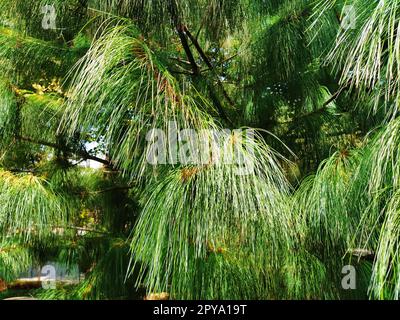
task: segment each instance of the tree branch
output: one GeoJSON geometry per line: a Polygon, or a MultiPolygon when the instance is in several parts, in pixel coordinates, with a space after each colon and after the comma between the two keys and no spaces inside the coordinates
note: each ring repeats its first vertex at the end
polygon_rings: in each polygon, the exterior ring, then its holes
{"type": "Polygon", "coordinates": [[[168,8],[173,26],[178,34],[186,55],[191,65],[194,75],[199,75],[199,68],[190,49],[190,47],[185,34],[183,25],[182,24],[180,20],[178,9],[175,0],[169,0],[169,3],[168,8]]]}
{"type": "Polygon", "coordinates": [[[112,166],[111,162],[89,154],[86,150],[75,150],[69,149],[63,146],[59,145],[55,143],[49,142],[42,140],[36,140],[29,137],[21,136],[17,136],[16,138],[22,141],[49,147],[54,149],[72,153],[86,160],[91,160],[102,164],[106,166],[112,166]]]}
{"type": "MultiPolygon", "coordinates": [[[[200,76],[201,72],[200,69],[195,60],[193,54],[191,50],[186,36],[188,36],[198,52],[202,58],[208,66],[213,72],[213,67],[210,61],[201,48],[196,38],[191,35],[186,26],[184,26],[179,16],[176,0],[169,0],[169,4],[168,8],[173,26],[177,32],[186,55],[191,65],[193,72],[194,77],[200,76]]],[[[228,117],[226,113],[218,99],[213,87],[210,85],[208,85],[211,97],[218,110],[219,113],[222,118],[229,123],[232,124],[232,121],[228,117]]],[[[227,94],[219,78],[217,76],[217,80],[220,85],[225,96],[231,105],[234,105],[232,101],[227,94]]]]}
{"type": "MultiPolygon", "coordinates": [[[[196,38],[190,32],[186,26],[184,26],[184,31],[187,35],[195,47],[197,51],[202,59],[206,64],[210,71],[214,72],[214,67],[211,62],[210,60],[202,49],[196,38]]],[[[225,89],[222,82],[217,74],[215,74],[217,81],[218,85],[219,85],[224,96],[229,103],[232,107],[236,107],[233,101],[228,94],[225,89]]],[[[225,111],[220,104],[217,104],[217,107],[220,114],[222,118],[232,124],[232,122],[229,118],[225,111]]],[[[210,87],[213,96],[216,97],[216,95],[212,88],[210,87]]]]}
{"type": "MultiPolygon", "coordinates": [[[[188,36],[191,41],[194,45],[199,54],[202,59],[206,64],[211,71],[214,71],[214,67],[211,62],[210,60],[202,49],[198,41],[190,32],[187,27],[183,27],[185,32],[188,36]]],[[[217,75],[217,81],[225,97],[230,104],[234,107],[235,105],[233,101],[228,94],[223,86],[222,82],[221,81],[217,75]]]]}
{"type": "Polygon", "coordinates": [[[185,52],[188,59],[192,67],[193,73],[194,75],[198,75],[200,74],[200,70],[198,65],[197,64],[191,51],[184,31],[185,27],[181,26],[183,25],[177,25],[176,28],[178,34],[185,52]]]}

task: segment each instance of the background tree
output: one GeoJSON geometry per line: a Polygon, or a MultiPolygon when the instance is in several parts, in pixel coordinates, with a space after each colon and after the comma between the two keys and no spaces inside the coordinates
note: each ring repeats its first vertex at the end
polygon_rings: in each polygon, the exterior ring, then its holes
{"type": "MultiPolygon", "coordinates": [[[[398,161],[399,122],[397,118],[398,82],[398,1],[352,1],[356,28],[344,28],[349,1],[320,0],[271,1],[255,0],[106,0],[52,1],[57,15],[52,28],[42,8],[50,4],[43,0],[1,1],[0,64],[3,71],[0,86],[0,277],[9,283],[30,265],[39,265],[51,260],[79,266],[86,276],[80,284],[35,293],[41,297],[65,299],[138,298],[146,294],[167,292],[172,299],[281,299],[397,298],[400,290],[399,264],[398,181],[400,167],[398,161]],[[239,155],[254,163],[254,175],[236,175],[236,166],[225,164],[149,165],[146,160],[149,151],[146,136],[149,130],[159,128],[170,134],[170,120],[176,121],[181,129],[258,128],[255,140],[243,142],[255,152],[242,148],[239,155]],[[357,268],[357,290],[347,292],[341,287],[342,267],[350,263],[357,268]],[[79,165],[86,160],[99,163],[100,169],[86,168],[79,165]]],[[[232,136],[231,145],[237,144],[236,136],[232,136]]]]}

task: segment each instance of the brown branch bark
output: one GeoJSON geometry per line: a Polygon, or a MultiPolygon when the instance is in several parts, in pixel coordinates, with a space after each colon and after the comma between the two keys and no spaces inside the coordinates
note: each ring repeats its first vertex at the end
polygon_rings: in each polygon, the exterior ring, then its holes
{"type": "Polygon", "coordinates": [[[200,69],[196,62],[192,53],[188,42],[184,31],[184,27],[182,25],[178,25],[176,28],[178,34],[180,39],[186,55],[191,65],[193,73],[195,76],[200,74],[200,69]]]}
{"type": "MultiPolygon", "coordinates": [[[[187,27],[184,27],[184,30],[195,47],[197,51],[202,59],[206,64],[211,71],[214,71],[214,67],[211,62],[210,60],[202,49],[198,41],[190,32],[187,27]]],[[[225,89],[222,82],[221,81],[217,75],[217,81],[225,97],[230,104],[234,107],[235,105],[233,101],[228,94],[225,89]]]]}
{"type": "MultiPolygon", "coordinates": [[[[196,37],[193,36],[186,26],[184,26],[184,31],[185,33],[191,41],[198,53],[209,69],[211,71],[214,73],[214,67],[211,62],[210,60],[201,47],[196,37]]],[[[219,86],[225,98],[229,103],[232,107],[235,107],[235,104],[226,91],[221,80],[220,80],[219,76],[215,74],[216,79],[219,86]]],[[[218,104],[217,105],[218,111],[223,119],[232,124],[232,122],[229,118],[225,111],[222,107],[220,103],[218,104]]],[[[213,97],[214,95],[214,100],[216,97],[216,95],[213,89],[210,86],[210,90],[213,97]]]]}
{"type": "MultiPolygon", "coordinates": [[[[197,77],[201,75],[201,71],[195,60],[194,56],[190,48],[189,43],[187,37],[191,40],[191,42],[195,47],[200,56],[213,72],[213,67],[210,61],[201,48],[196,38],[192,36],[188,29],[182,22],[180,18],[176,2],[176,0],[169,0],[169,6],[168,6],[171,19],[173,26],[178,34],[183,48],[187,57],[188,61],[190,62],[193,73],[193,76],[197,77]]],[[[211,97],[213,101],[217,108],[218,112],[222,118],[230,124],[232,124],[232,122],[227,115],[220,102],[214,89],[211,85],[208,85],[211,97]]],[[[232,106],[233,102],[228,95],[223,87],[221,80],[218,77],[217,80],[222,89],[224,95],[232,106]]]]}
{"type": "Polygon", "coordinates": [[[71,153],[76,155],[86,160],[91,160],[102,164],[106,166],[112,166],[111,162],[89,154],[86,150],[72,150],[58,144],[42,140],[36,140],[29,137],[23,136],[17,136],[16,139],[31,143],[49,147],[54,149],[63,151],[71,153]]]}

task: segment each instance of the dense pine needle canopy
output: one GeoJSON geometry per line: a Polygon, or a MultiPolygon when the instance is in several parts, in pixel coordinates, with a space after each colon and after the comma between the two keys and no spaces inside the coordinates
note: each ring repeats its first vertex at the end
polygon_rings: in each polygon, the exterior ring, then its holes
{"type": "Polygon", "coordinates": [[[182,299],[400,299],[400,1],[396,0],[150,0],[0,0],[0,284],[12,285],[26,270],[54,261],[71,269],[77,266],[82,276],[79,283],[57,283],[56,288],[35,290],[33,294],[40,299],[138,299],[160,297],[182,299]],[[344,279],[349,266],[355,269],[355,283],[349,290],[344,279]],[[196,132],[196,142],[184,140],[191,133],[196,132]],[[187,156],[187,151],[197,154],[202,161],[187,156]],[[174,151],[170,145],[188,142],[174,151]]]}

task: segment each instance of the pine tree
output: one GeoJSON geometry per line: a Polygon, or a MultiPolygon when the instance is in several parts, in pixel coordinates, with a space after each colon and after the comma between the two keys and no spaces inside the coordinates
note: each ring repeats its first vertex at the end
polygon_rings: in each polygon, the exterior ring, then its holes
{"type": "MultiPolygon", "coordinates": [[[[43,299],[122,299],[167,296],[172,299],[342,299],[349,298],[398,299],[400,291],[399,157],[400,123],[398,117],[399,83],[399,1],[353,0],[97,0],[14,0],[0,0],[0,275],[0,283],[11,283],[28,267],[54,261],[79,268],[86,278],[77,285],[59,285],[54,290],[36,290],[34,294],[43,299]],[[252,174],[238,174],[238,165],[213,161],[202,163],[166,161],[170,164],[149,164],[154,130],[162,130],[168,137],[176,132],[172,120],[180,130],[196,129],[200,141],[209,141],[215,132],[231,129],[225,138],[236,157],[252,163],[252,174]],[[356,290],[344,290],[342,269],[347,265],[355,266],[357,277],[356,290]],[[252,140],[237,133],[237,128],[256,128],[252,140]],[[99,164],[97,169],[81,166],[86,161],[99,164]]],[[[161,141],[161,150],[169,150],[171,142],[161,141]]],[[[192,151],[200,146],[189,144],[192,151]]],[[[168,151],[163,157],[171,161],[168,151]]]]}

